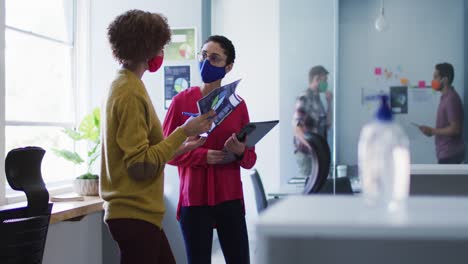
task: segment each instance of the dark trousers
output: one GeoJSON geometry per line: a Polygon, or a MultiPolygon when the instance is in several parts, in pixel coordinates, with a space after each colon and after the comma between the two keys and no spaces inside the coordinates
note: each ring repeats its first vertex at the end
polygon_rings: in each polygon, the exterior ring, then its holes
{"type": "Polygon", "coordinates": [[[445,158],[438,160],[438,163],[441,164],[461,164],[464,160],[465,156],[465,152],[461,152],[463,153],[457,154],[456,155],[446,158],[445,158]]]}
{"type": "Polygon", "coordinates": [[[158,263],[165,264],[171,264],[176,263],[166,236],[163,230],[157,226],[146,221],[134,219],[113,219],[106,221],[113,238],[118,244],[120,250],[121,264],[154,264],[158,263]]]}
{"type": "Polygon", "coordinates": [[[248,264],[250,260],[249,257],[249,250],[247,230],[246,226],[243,202],[239,200],[224,202],[215,206],[198,206],[182,207],[181,212],[180,225],[184,237],[186,252],[189,264],[207,264],[211,263],[211,254],[213,239],[213,228],[216,227],[222,251],[227,264],[248,264]]]}

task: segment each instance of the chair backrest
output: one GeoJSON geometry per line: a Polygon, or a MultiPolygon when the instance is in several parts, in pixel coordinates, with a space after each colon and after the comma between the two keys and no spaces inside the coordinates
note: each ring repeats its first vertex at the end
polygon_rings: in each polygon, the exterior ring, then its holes
{"type": "Polygon", "coordinates": [[[7,155],[5,162],[5,171],[7,180],[12,189],[25,192],[28,202],[28,210],[31,215],[39,215],[47,211],[49,195],[44,183],[41,173],[41,165],[45,150],[39,147],[28,147],[24,148],[19,148],[11,150],[7,155]]]}
{"type": "Polygon", "coordinates": [[[41,163],[45,152],[42,148],[36,147],[29,147],[11,150],[7,155],[5,162],[5,170],[7,180],[12,189],[17,190],[24,191],[27,197],[29,206],[2,211],[0,211],[0,263],[41,263],[43,255],[47,234],[52,206],[48,201],[49,195],[42,178],[41,171],[41,163]]]}
{"type": "Polygon", "coordinates": [[[52,204],[48,204],[48,214],[37,216],[28,216],[30,215],[27,207],[18,208],[2,211],[0,211],[0,232],[1,236],[0,241],[0,263],[5,264],[42,263],[43,254],[49,225],[50,219],[50,213],[52,208],[52,204]]]}
{"type": "Polygon", "coordinates": [[[331,154],[329,146],[325,138],[315,133],[307,133],[306,139],[312,148],[314,152],[312,156],[316,159],[314,162],[311,162],[312,166],[318,166],[318,169],[312,171],[317,173],[319,175],[312,175],[306,182],[304,189],[304,194],[316,193],[320,190],[327,180],[330,170],[331,158],[331,154]],[[313,178],[315,180],[309,180],[313,178]]]}
{"type": "Polygon", "coordinates": [[[254,190],[257,212],[260,213],[265,209],[267,208],[268,204],[262,181],[258,172],[256,169],[252,169],[250,175],[251,177],[254,190]]]}

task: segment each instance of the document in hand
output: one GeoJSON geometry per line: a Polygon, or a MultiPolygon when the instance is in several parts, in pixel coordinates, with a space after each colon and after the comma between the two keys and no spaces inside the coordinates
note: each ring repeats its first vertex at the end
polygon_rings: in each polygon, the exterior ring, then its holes
{"type": "Polygon", "coordinates": [[[238,80],[223,86],[219,87],[198,101],[197,103],[200,114],[204,114],[208,112],[212,109],[217,113],[217,115],[210,130],[207,133],[209,134],[243,101],[235,92],[237,86],[241,80],[238,80]]]}

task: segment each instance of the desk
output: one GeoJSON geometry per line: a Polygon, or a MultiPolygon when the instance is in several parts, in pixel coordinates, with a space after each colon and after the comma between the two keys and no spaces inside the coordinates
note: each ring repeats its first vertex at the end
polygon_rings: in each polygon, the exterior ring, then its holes
{"type": "Polygon", "coordinates": [[[443,164],[411,164],[411,175],[468,175],[468,165],[466,164],[449,164],[451,165],[443,164]]]}
{"type": "Polygon", "coordinates": [[[82,217],[89,215],[93,213],[103,211],[103,200],[98,196],[85,196],[85,201],[60,202],[55,202],[53,206],[52,211],[50,222],[52,224],[59,222],[82,217]]]}
{"type": "Polygon", "coordinates": [[[449,198],[417,197],[409,198],[407,214],[391,214],[384,210],[367,207],[361,197],[330,196],[294,196],[284,199],[260,215],[257,223],[258,253],[257,263],[297,263],[377,263],[381,264],[394,263],[468,263],[468,198],[449,198]]]}
{"type": "Polygon", "coordinates": [[[293,177],[288,180],[288,184],[292,184],[305,185],[305,183],[307,179],[306,177],[293,177]]]}
{"type": "MultiPolygon", "coordinates": [[[[288,183],[289,184],[284,184],[282,185],[277,189],[268,193],[267,192],[267,196],[275,198],[281,198],[292,195],[301,195],[304,189],[304,184],[288,183]]],[[[355,176],[349,177],[350,183],[351,183],[351,187],[354,193],[360,193],[362,188],[360,180],[360,179],[357,175],[355,176]]]]}
{"type": "Polygon", "coordinates": [[[304,185],[294,184],[284,184],[286,185],[282,185],[276,190],[268,193],[268,196],[274,198],[282,198],[286,196],[295,195],[301,195],[304,189],[304,185]]]}
{"type": "MultiPolygon", "coordinates": [[[[468,164],[452,164],[448,165],[442,164],[411,164],[410,171],[410,175],[468,175],[468,164]]],[[[358,165],[348,165],[347,176],[358,176],[358,165]]]]}
{"type": "MultiPolygon", "coordinates": [[[[50,224],[54,224],[63,221],[74,219],[88,215],[96,212],[103,211],[103,200],[98,196],[85,196],[83,201],[57,202],[55,202],[52,208],[51,216],[50,220],[50,224]]],[[[0,206],[0,211],[10,209],[27,206],[27,202],[23,202],[0,206]]]]}

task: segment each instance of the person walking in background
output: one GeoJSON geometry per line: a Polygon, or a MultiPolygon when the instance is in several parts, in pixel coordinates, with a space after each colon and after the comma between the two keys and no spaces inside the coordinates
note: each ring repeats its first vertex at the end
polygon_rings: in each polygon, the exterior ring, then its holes
{"type": "Polygon", "coordinates": [[[318,65],[311,68],[309,72],[309,83],[308,88],[300,95],[296,101],[296,106],[293,118],[295,153],[301,176],[306,177],[310,176],[312,169],[312,148],[308,142],[311,133],[319,134],[327,141],[327,134],[332,122],[332,94],[328,90],[328,76],[329,72],[322,66],[318,65]],[[326,110],[320,98],[320,93],[325,93],[327,104],[326,110]]]}
{"type": "Polygon", "coordinates": [[[420,131],[425,135],[429,137],[435,136],[436,154],[439,164],[458,164],[463,163],[465,155],[465,146],[463,138],[463,127],[464,113],[462,101],[460,97],[452,85],[454,78],[454,69],[452,65],[448,63],[436,64],[433,75],[432,88],[440,92],[441,96],[437,112],[435,128],[424,125],[419,126],[420,131]]]}

